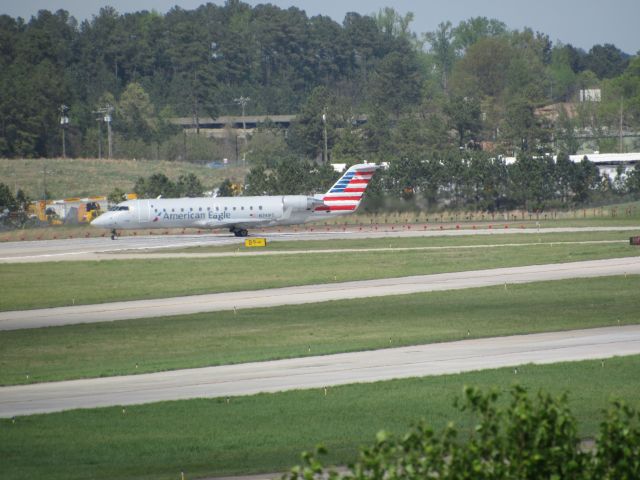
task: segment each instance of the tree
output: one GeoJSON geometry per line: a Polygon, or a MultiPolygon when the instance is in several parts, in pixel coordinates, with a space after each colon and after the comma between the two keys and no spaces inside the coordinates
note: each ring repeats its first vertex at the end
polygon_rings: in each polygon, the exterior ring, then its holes
{"type": "Polygon", "coordinates": [[[560,106],[555,127],[556,132],[555,133],[558,151],[569,153],[570,155],[575,154],[580,146],[580,143],[575,134],[575,127],[574,123],[569,116],[563,106],[560,106]]]}
{"type": "Polygon", "coordinates": [[[348,126],[339,133],[332,151],[332,158],[334,162],[354,164],[362,162],[362,160],[368,158],[365,152],[365,149],[362,132],[361,128],[348,126]]]}
{"type": "Polygon", "coordinates": [[[139,138],[148,143],[153,139],[157,126],[153,106],[148,95],[140,84],[132,81],[125,89],[118,103],[116,111],[120,121],[117,125],[119,130],[126,139],[139,138]]]}
{"type": "Polygon", "coordinates": [[[634,125],[640,125],[640,55],[630,60],[629,65],[623,74],[609,81],[605,82],[605,87],[606,97],[609,97],[619,105],[620,99],[623,99],[624,105],[624,113],[629,124],[634,125]]]}
{"type": "Polygon", "coordinates": [[[30,202],[31,204],[31,199],[27,195],[22,189],[18,189],[15,198],[16,208],[20,211],[26,212],[28,209],[30,202]]]}
{"type": "Polygon", "coordinates": [[[531,397],[524,387],[516,385],[510,389],[510,400],[507,406],[500,407],[499,394],[495,391],[484,392],[465,386],[462,401],[456,403],[462,411],[475,415],[476,423],[463,438],[454,424],[450,423],[438,433],[423,420],[403,436],[395,436],[381,430],[372,445],[361,448],[357,460],[345,473],[325,469],[319,457],[327,452],[321,445],[315,453],[302,453],[303,464],[292,468],[285,478],[292,480],[330,478],[334,480],[361,479],[414,479],[435,478],[446,480],[471,478],[501,480],[513,479],[534,480],[545,478],[588,480],[607,478],[631,479],[640,476],[640,413],[622,402],[614,402],[606,413],[593,449],[583,451],[577,431],[577,423],[568,406],[567,395],[555,397],[541,391],[531,397]]]}
{"type": "Polygon", "coordinates": [[[386,7],[379,10],[375,17],[376,23],[381,32],[389,37],[398,37],[408,39],[414,38],[415,34],[411,32],[410,25],[414,18],[414,14],[412,12],[408,12],[403,16],[397,12],[393,7],[386,7]]]}
{"type": "Polygon", "coordinates": [[[176,186],[176,189],[180,197],[199,197],[203,195],[204,189],[203,185],[195,174],[190,173],[188,174],[184,174],[179,176],[176,186]]]}
{"type": "Polygon", "coordinates": [[[263,130],[259,130],[252,135],[250,140],[246,149],[246,160],[256,166],[262,166],[266,168],[273,168],[279,160],[291,155],[283,134],[277,131],[263,130]]]}
{"type": "Polygon", "coordinates": [[[544,209],[548,200],[552,198],[555,190],[554,173],[554,163],[552,158],[547,156],[537,158],[530,154],[522,153],[517,157],[516,162],[510,165],[509,172],[511,183],[511,196],[517,201],[526,209],[530,211],[535,210],[539,211],[544,209]]]}
{"type": "Polygon", "coordinates": [[[570,159],[569,154],[562,150],[557,156],[555,170],[556,172],[555,176],[561,201],[565,205],[569,202],[571,193],[571,188],[574,181],[574,177],[576,173],[576,166],[570,159]]]}
{"type": "Polygon", "coordinates": [[[218,115],[217,105],[213,101],[213,94],[217,85],[215,66],[211,57],[211,41],[203,23],[192,13],[176,8],[168,13],[170,29],[169,33],[170,41],[167,47],[167,53],[176,72],[172,79],[172,85],[176,98],[180,99],[182,108],[190,112],[196,126],[197,133],[199,133],[200,117],[206,114],[214,118],[218,115]]]}
{"type": "Polygon", "coordinates": [[[593,192],[600,183],[601,177],[597,166],[588,160],[589,159],[585,156],[577,166],[571,187],[574,193],[574,198],[577,203],[583,203],[587,202],[593,192]]]}
{"type": "Polygon", "coordinates": [[[336,128],[340,121],[337,114],[335,96],[325,87],[316,87],[303,106],[299,115],[289,129],[287,143],[292,150],[308,158],[314,159],[320,156],[324,147],[324,133],[326,127],[327,144],[330,151],[335,140],[336,128]]]}
{"type": "Polygon", "coordinates": [[[416,59],[413,52],[408,52],[404,54],[394,51],[383,58],[379,63],[371,80],[370,91],[371,101],[377,106],[397,116],[404,110],[419,103],[421,82],[416,59]]]}
{"type": "Polygon", "coordinates": [[[637,164],[634,168],[628,175],[625,184],[627,191],[637,197],[640,197],[640,165],[637,164]]]}
{"type": "Polygon", "coordinates": [[[4,209],[13,210],[15,207],[16,201],[9,187],[5,183],[0,183],[0,214],[4,209]]]}
{"type": "Polygon", "coordinates": [[[589,51],[584,60],[586,68],[593,72],[601,79],[608,78],[612,78],[623,73],[629,62],[629,56],[624,53],[612,44],[606,44],[602,45],[594,45],[589,51]]]}
{"type": "MultiPolygon", "coordinates": [[[[121,189],[117,187],[116,187],[107,195],[107,200],[109,204],[117,204],[125,200],[126,196],[125,192],[121,189]]],[[[134,190],[135,192],[135,188],[134,186],[134,190]]]]}
{"type": "Polygon", "coordinates": [[[378,106],[373,106],[368,118],[367,122],[363,127],[364,139],[363,137],[364,148],[369,158],[374,161],[382,160],[390,155],[394,148],[392,141],[391,131],[392,131],[390,119],[388,114],[383,109],[378,106]]]}
{"type": "Polygon", "coordinates": [[[270,175],[262,164],[259,164],[251,168],[245,179],[245,194],[250,196],[257,195],[272,195],[274,191],[270,175]]]}
{"type": "Polygon", "coordinates": [[[465,21],[461,21],[453,30],[454,39],[453,44],[457,51],[463,52],[482,38],[502,36],[507,33],[507,29],[506,24],[498,20],[485,17],[474,17],[465,21]]]}
{"type": "Polygon", "coordinates": [[[456,56],[456,51],[453,42],[453,32],[451,22],[447,21],[439,24],[436,31],[425,33],[424,37],[431,47],[431,52],[434,56],[441,74],[442,87],[446,92],[448,89],[448,78],[451,72],[456,56]]]}
{"type": "Polygon", "coordinates": [[[457,62],[452,75],[452,86],[458,94],[464,96],[468,95],[498,97],[506,87],[507,79],[505,73],[508,69],[515,54],[514,50],[509,43],[508,39],[499,37],[493,38],[483,38],[468,48],[465,56],[457,62]]]}
{"type": "Polygon", "coordinates": [[[551,63],[548,67],[548,72],[550,79],[550,96],[552,100],[569,101],[575,90],[576,75],[571,66],[570,51],[564,46],[560,45],[556,45],[553,49],[551,54],[552,58],[551,63]]]}
{"type": "Polygon", "coordinates": [[[536,117],[534,106],[531,101],[524,97],[514,97],[509,103],[506,108],[506,114],[503,120],[503,132],[504,138],[509,144],[513,151],[526,153],[531,152],[542,154],[546,153],[549,149],[549,143],[551,139],[551,131],[550,127],[543,118],[536,117]]]}
{"type": "Polygon", "coordinates": [[[460,147],[464,146],[467,140],[474,140],[481,129],[481,110],[479,101],[473,97],[464,97],[452,95],[445,106],[445,113],[449,116],[451,128],[455,129],[458,134],[458,143],[460,147]]]}
{"type": "Polygon", "coordinates": [[[156,198],[161,196],[166,198],[170,198],[179,196],[176,186],[166,175],[157,173],[145,179],[141,177],[134,183],[134,191],[140,198],[156,198]]]}
{"type": "Polygon", "coordinates": [[[219,197],[230,197],[234,196],[234,192],[232,183],[230,179],[229,178],[225,178],[222,182],[218,188],[217,195],[219,197]]]}
{"type": "Polygon", "coordinates": [[[476,210],[493,211],[498,210],[506,200],[508,180],[507,166],[503,160],[492,155],[481,151],[474,151],[466,153],[470,157],[467,164],[468,172],[467,176],[469,185],[468,190],[467,204],[473,206],[476,210]]]}

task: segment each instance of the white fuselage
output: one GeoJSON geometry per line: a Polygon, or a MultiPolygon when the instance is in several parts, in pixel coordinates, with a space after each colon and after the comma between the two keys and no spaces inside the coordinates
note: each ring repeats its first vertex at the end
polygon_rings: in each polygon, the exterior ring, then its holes
{"type": "Polygon", "coordinates": [[[323,205],[322,199],[300,195],[285,195],[279,196],[229,197],[209,197],[130,200],[119,204],[93,221],[92,226],[114,229],[183,228],[247,228],[259,226],[292,225],[352,212],[317,210],[316,208],[323,205]]]}
{"type": "Polygon", "coordinates": [[[116,230],[127,229],[171,228],[205,228],[210,229],[227,228],[237,236],[247,236],[249,228],[267,226],[300,224],[325,218],[353,213],[358,207],[377,166],[365,163],[351,166],[333,186],[324,194],[312,196],[292,195],[237,197],[210,197],[131,200],[120,203],[94,220],[91,224],[96,227],[112,229],[112,238],[115,238],[116,230]]]}

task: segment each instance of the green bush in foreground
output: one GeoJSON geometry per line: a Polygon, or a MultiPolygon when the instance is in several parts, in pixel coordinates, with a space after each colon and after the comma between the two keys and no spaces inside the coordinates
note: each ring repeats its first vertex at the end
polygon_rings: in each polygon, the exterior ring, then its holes
{"type": "Polygon", "coordinates": [[[316,455],[327,453],[323,447],[318,447],[317,454],[303,453],[304,465],[295,467],[282,478],[291,480],[306,479],[422,479],[426,478],[457,479],[640,479],[640,413],[621,402],[616,401],[605,415],[594,448],[585,448],[578,437],[576,421],[568,407],[566,395],[557,398],[540,391],[535,399],[530,398],[524,387],[514,386],[511,391],[511,400],[507,408],[498,406],[499,395],[494,391],[485,394],[480,389],[465,387],[461,410],[467,410],[478,416],[477,423],[461,441],[454,423],[450,423],[438,434],[423,421],[402,437],[394,437],[381,430],[372,446],[361,448],[357,462],[345,473],[326,469],[316,455]]]}

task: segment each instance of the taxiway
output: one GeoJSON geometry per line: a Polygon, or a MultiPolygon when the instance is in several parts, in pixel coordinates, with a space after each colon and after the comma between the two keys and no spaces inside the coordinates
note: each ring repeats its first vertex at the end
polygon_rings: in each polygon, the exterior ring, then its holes
{"type": "MultiPolygon", "coordinates": [[[[13,263],[69,261],[104,260],[123,258],[118,255],[125,253],[129,254],[136,252],[159,252],[170,249],[178,249],[201,246],[205,247],[243,244],[244,239],[231,236],[227,233],[211,233],[196,235],[163,235],[157,233],[145,235],[124,236],[112,241],[107,237],[80,238],[8,242],[0,242],[0,263],[13,263]]],[[[441,230],[431,227],[427,229],[420,225],[416,225],[410,230],[401,226],[394,230],[387,226],[377,229],[371,227],[329,228],[319,227],[302,231],[278,232],[269,231],[265,233],[253,232],[253,236],[267,237],[268,242],[290,240],[322,240],[378,238],[458,236],[479,235],[537,234],[546,233],[604,232],[609,231],[640,232],[640,226],[626,227],[596,227],[534,228],[512,228],[441,230]]],[[[165,252],[166,258],[176,254],[165,252]]]]}
{"type": "Polygon", "coordinates": [[[320,388],[355,383],[383,381],[393,379],[447,374],[528,364],[542,364],[640,354],[640,325],[634,325],[470,340],[369,351],[212,367],[127,376],[4,387],[0,388],[0,417],[9,417],[74,409],[139,404],[161,401],[197,398],[226,397],[300,389],[320,388]]]}
{"type": "Polygon", "coordinates": [[[505,268],[358,281],[330,283],[249,291],[232,292],[143,300],[29,310],[0,312],[0,330],[10,330],[146,318],[238,309],[270,307],[349,299],[439,291],[531,282],[632,274],[640,274],[640,256],[611,259],[505,268]]]}

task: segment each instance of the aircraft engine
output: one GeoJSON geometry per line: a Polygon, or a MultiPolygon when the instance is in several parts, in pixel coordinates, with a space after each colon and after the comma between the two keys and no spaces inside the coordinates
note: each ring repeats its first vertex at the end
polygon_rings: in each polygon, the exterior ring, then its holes
{"type": "Polygon", "coordinates": [[[323,201],[315,198],[301,195],[288,195],[283,197],[283,209],[286,211],[300,212],[301,211],[312,211],[315,207],[323,205],[325,203],[323,201]]]}

